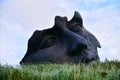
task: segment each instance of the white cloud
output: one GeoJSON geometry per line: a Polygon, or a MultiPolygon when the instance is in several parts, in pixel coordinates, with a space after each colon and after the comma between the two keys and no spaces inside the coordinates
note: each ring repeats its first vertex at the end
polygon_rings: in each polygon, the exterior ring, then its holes
{"type": "Polygon", "coordinates": [[[15,23],[11,23],[5,20],[1,21],[1,26],[3,27],[0,27],[11,31],[21,31],[22,29],[22,28],[19,24],[15,23]]]}
{"type": "Polygon", "coordinates": [[[102,61],[106,58],[110,60],[117,59],[119,59],[120,61],[120,57],[119,53],[120,49],[120,45],[118,45],[120,40],[120,36],[119,38],[120,32],[119,33],[120,29],[120,26],[119,28],[120,23],[118,22],[120,22],[120,18],[118,17],[120,17],[119,13],[120,15],[120,10],[113,4],[114,5],[110,5],[103,8],[104,7],[100,8],[100,7],[97,9],[92,10],[88,11],[87,10],[83,12],[86,16],[85,19],[86,21],[84,22],[86,27],[87,27],[87,29],[91,31],[91,32],[95,34],[101,43],[102,47],[103,48],[99,49],[99,54],[102,61]]]}
{"type": "Polygon", "coordinates": [[[2,11],[3,15],[2,13],[3,18],[6,18],[14,22],[21,22],[21,23],[25,28],[25,29],[29,30],[28,29],[32,30],[37,29],[42,29],[47,28],[53,26],[53,20],[55,15],[64,14],[69,12],[65,6],[63,7],[59,4],[57,0],[48,1],[48,0],[41,1],[37,0],[30,0],[32,1],[26,0],[9,0],[11,1],[7,1],[3,6],[2,11]],[[30,24],[27,24],[28,23],[30,24]]]}
{"type": "MultiPolygon", "coordinates": [[[[23,50],[19,48],[21,47],[17,47],[19,46],[15,44],[17,43],[15,43],[7,41],[9,39],[3,38],[2,42],[2,46],[0,48],[1,53],[0,54],[0,61],[3,65],[4,63],[13,64],[18,64],[18,59],[19,61],[18,56],[18,52],[20,52],[19,50],[23,50]],[[4,40],[4,41],[3,42],[3,40],[4,40]],[[18,48],[20,49],[17,49],[18,48]]],[[[21,52],[21,53],[22,53],[23,52],[21,52]]]]}
{"type": "Polygon", "coordinates": [[[14,24],[16,25],[10,23],[5,22],[5,24],[0,24],[1,25],[0,34],[1,32],[0,37],[0,41],[1,39],[0,44],[1,44],[0,49],[1,53],[0,51],[0,63],[4,64],[2,63],[14,64],[18,64],[18,63],[21,58],[20,56],[21,56],[26,52],[24,52],[26,49],[26,43],[25,41],[26,39],[22,32],[21,28],[18,28],[21,26],[14,27],[18,24],[14,24]]]}

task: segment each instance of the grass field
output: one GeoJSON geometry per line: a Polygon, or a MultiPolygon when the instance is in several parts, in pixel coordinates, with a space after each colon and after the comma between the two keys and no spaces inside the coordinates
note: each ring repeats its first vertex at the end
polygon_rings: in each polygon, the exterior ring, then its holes
{"type": "Polygon", "coordinates": [[[118,61],[105,61],[104,63],[100,62],[95,62],[91,64],[75,64],[77,65],[73,64],[64,63],[62,64],[53,64],[47,63],[48,64],[31,65],[23,65],[15,68],[15,67],[8,65],[3,65],[5,66],[0,65],[0,80],[120,80],[120,62],[118,61]]]}

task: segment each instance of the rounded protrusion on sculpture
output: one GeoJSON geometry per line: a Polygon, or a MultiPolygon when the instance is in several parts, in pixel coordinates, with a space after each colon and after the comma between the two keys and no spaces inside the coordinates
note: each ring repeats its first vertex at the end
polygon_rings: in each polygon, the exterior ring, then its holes
{"type": "Polygon", "coordinates": [[[64,28],[66,27],[66,24],[68,20],[67,21],[67,17],[65,17],[55,16],[55,26],[63,29],[64,28]]]}
{"type": "Polygon", "coordinates": [[[82,25],[83,25],[83,21],[81,16],[79,12],[75,11],[74,14],[74,15],[70,21],[76,21],[80,23],[82,25]]]}

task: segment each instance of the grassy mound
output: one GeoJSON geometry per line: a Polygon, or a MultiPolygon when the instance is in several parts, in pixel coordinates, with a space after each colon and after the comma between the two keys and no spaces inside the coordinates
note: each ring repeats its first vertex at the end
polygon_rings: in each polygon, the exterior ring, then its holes
{"type": "Polygon", "coordinates": [[[87,64],[70,64],[66,63],[60,64],[49,64],[51,63],[36,65],[23,65],[18,68],[19,67],[15,68],[13,66],[5,65],[4,66],[0,65],[0,80],[120,80],[120,62],[118,61],[107,61],[103,63],[101,62],[95,62],[91,64],[85,65],[87,64]]]}

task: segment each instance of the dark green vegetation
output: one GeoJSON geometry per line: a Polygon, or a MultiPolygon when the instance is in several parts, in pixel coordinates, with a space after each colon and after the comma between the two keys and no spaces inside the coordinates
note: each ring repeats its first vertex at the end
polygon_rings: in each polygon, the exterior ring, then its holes
{"type": "Polygon", "coordinates": [[[66,63],[60,64],[53,64],[47,63],[49,64],[33,65],[24,65],[19,68],[15,68],[12,66],[7,65],[1,66],[0,67],[0,80],[120,80],[120,62],[118,61],[106,61],[103,63],[99,62],[95,62],[91,64],[85,65],[87,64],[70,64],[66,63]]]}

